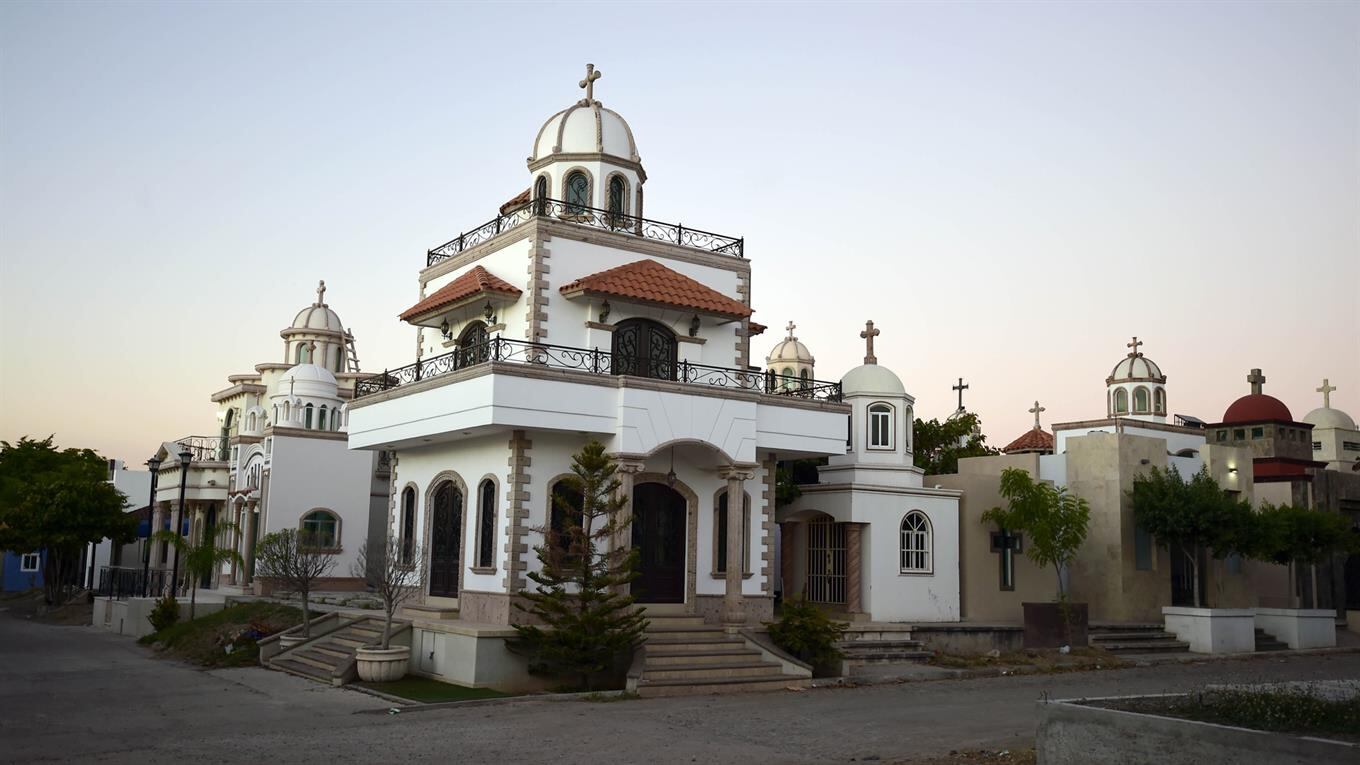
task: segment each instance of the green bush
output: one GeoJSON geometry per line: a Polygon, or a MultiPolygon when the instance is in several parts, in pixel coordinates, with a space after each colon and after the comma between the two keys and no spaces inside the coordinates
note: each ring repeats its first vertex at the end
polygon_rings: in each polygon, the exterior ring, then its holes
{"type": "Polygon", "coordinates": [[[834,621],[816,606],[802,599],[784,601],[778,621],[766,623],[771,638],[776,645],[795,657],[818,667],[829,666],[844,656],[836,646],[849,624],[834,621]]]}
{"type": "Polygon", "coordinates": [[[175,624],[179,619],[179,606],[173,595],[166,595],[158,601],[148,617],[154,631],[159,632],[175,624]]]}

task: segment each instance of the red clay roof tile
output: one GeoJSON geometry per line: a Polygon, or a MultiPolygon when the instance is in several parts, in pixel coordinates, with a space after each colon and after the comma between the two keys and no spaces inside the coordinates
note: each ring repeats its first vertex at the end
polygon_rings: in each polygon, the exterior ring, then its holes
{"type": "Polygon", "coordinates": [[[494,294],[516,299],[522,294],[522,290],[495,276],[479,265],[474,267],[402,313],[399,319],[406,321],[481,294],[494,294]]]}
{"type": "Polygon", "coordinates": [[[1031,429],[1003,448],[1002,452],[1006,454],[1041,451],[1053,452],[1055,446],[1055,440],[1053,435],[1041,429],[1031,429]]]}
{"type": "Polygon", "coordinates": [[[748,318],[752,312],[749,307],[653,260],[646,259],[580,278],[562,287],[560,291],[567,296],[584,293],[600,295],[663,306],[690,310],[732,318],[748,318]]]}

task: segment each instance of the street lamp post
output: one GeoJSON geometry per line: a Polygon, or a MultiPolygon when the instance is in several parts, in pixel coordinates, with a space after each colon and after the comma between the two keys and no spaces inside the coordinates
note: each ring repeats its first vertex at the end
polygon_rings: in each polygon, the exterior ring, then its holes
{"type": "Polygon", "coordinates": [[[142,597],[147,597],[149,589],[149,565],[152,542],[152,536],[155,531],[152,527],[155,516],[154,509],[156,502],[156,497],[158,478],[158,470],[162,461],[158,456],[154,456],[146,462],[150,472],[151,476],[147,523],[147,535],[144,547],[144,563],[142,585],[142,597]]]}
{"type": "MultiPolygon", "coordinates": [[[[186,446],[178,454],[180,462],[180,482],[179,501],[176,510],[176,519],[174,524],[173,533],[182,536],[182,523],[187,484],[187,471],[194,455],[186,446]]],[[[177,594],[179,559],[179,552],[177,547],[172,568],[171,587],[171,595],[177,594]]]]}

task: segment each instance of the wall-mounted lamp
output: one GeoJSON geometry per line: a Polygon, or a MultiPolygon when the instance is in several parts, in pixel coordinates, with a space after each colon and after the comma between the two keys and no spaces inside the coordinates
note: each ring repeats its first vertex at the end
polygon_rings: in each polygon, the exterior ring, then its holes
{"type": "Polygon", "coordinates": [[[488,300],[484,307],[483,314],[485,320],[489,323],[494,323],[494,309],[492,303],[488,300]]]}
{"type": "Polygon", "coordinates": [[[598,316],[598,321],[601,323],[606,323],[610,314],[611,308],[609,303],[606,299],[602,304],[598,316]]]}
{"type": "Polygon", "coordinates": [[[1229,467],[1228,469],[1228,473],[1234,476],[1238,473],[1238,469],[1235,467],[1229,467]]]}
{"type": "Polygon", "coordinates": [[[1141,459],[1140,460],[1140,465],[1146,465],[1150,464],[1150,460],[1145,458],[1141,459]]]}
{"type": "Polygon", "coordinates": [[[442,322],[439,328],[444,340],[447,341],[451,339],[451,328],[446,318],[442,322]]]}
{"type": "Polygon", "coordinates": [[[696,313],[693,317],[690,323],[689,330],[689,337],[696,337],[700,327],[700,319],[696,313]]]}

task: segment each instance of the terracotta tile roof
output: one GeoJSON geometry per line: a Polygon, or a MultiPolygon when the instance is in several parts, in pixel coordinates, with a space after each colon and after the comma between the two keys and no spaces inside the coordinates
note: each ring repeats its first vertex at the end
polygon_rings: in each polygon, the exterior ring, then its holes
{"type": "Polygon", "coordinates": [[[408,309],[400,315],[400,320],[407,321],[430,312],[482,294],[494,294],[516,299],[522,294],[522,290],[495,276],[481,266],[476,266],[408,309]]]}
{"type": "Polygon", "coordinates": [[[767,326],[754,321],[749,321],[748,324],[749,328],[748,337],[756,336],[764,333],[768,328],[767,326]]]}
{"type": "Polygon", "coordinates": [[[1055,447],[1055,440],[1053,435],[1041,429],[1034,428],[1028,431],[1003,448],[1002,452],[1007,454],[1044,451],[1052,453],[1055,447]]]}
{"type": "Polygon", "coordinates": [[[690,310],[732,318],[748,318],[752,312],[749,307],[649,258],[583,277],[562,287],[561,293],[568,296],[582,293],[600,295],[668,307],[690,310]]]}
{"type": "Polygon", "coordinates": [[[508,211],[528,203],[531,198],[531,188],[526,188],[525,190],[503,204],[499,209],[500,214],[504,215],[508,211]]]}

